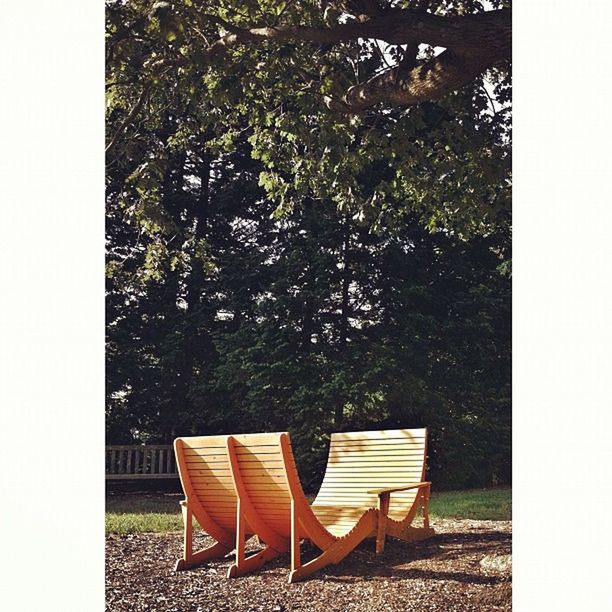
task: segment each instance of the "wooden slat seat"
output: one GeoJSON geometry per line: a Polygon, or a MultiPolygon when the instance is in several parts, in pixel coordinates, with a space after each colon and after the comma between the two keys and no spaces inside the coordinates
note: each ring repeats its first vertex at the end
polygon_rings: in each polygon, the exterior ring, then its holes
{"type": "Polygon", "coordinates": [[[357,507],[339,506],[328,506],[319,505],[311,507],[316,517],[319,521],[330,533],[336,537],[343,537],[352,529],[358,519],[373,506],[368,507],[364,506],[357,507]]]}
{"type": "Polygon", "coordinates": [[[422,482],[425,476],[427,439],[427,429],[399,429],[393,430],[341,433],[335,433],[331,435],[328,463],[323,481],[312,507],[317,516],[319,507],[326,508],[326,514],[336,521],[335,531],[345,524],[343,511],[368,507],[377,507],[379,511],[377,542],[377,552],[383,552],[385,534],[409,541],[430,537],[434,532],[428,525],[427,504],[429,496],[429,487],[405,488],[422,482]],[[423,505],[425,524],[423,528],[416,528],[411,526],[418,510],[419,503],[423,505]]]}

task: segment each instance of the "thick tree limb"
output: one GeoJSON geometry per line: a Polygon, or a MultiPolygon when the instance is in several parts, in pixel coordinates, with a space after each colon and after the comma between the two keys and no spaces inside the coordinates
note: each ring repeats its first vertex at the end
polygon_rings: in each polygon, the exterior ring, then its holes
{"type": "Polygon", "coordinates": [[[403,106],[414,105],[425,101],[438,99],[448,93],[464,86],[473,80],[493,63],[488,56],[462,56],[448,50],[425,63],[407,70],[397,67],[376,76],[364,83],[350,88],[341,101],[330,100],[328,106],[331,110],[347,113],[356,113],[380,103],[403,106]]]}
{"type": "Polygon", "coordinates": [[[405,60],[397,66],[359,85],[353,87],[340,99],[327,99],[326,104],[332,110],[344,113],[355,113],[382,102],[397,105],[409,105],[438,98],[465,85],[498,61],[511,58],[511,10],[504,9],[463,16],[439,16],[417,10],[392,9],[386,10],[378,9],[378,2],[362,2],[361,10],[368,10],[364,20],[345,23],[330,28],[297,26],[237,28],[215,16],[210,18],[230,32],[208,48],[207,53],[210,59],[223,55],[229,47],[271,40],[282,41],[302,41],[328,45],[361,38],[379,39],[395,45],[408,45],[405,60]],[[445,52],[419,66],[415,66],[416,51],[421,43],[447,48],[445,52]]]}
{"type": "MultiPolygon", "coordinates": [[[[407,43],[405,48],[403,57],[398,67],[405,71],[415,66],[416,66],[420,42],[418,40],[414,40],[407,43]]],[[[419,12],[425,13],[432,4],[437,5],[439,1],[432,2],[432,0],[420,0],[416,9],[419,12]]]]}
{"type": "Polygon", "coordinates": [[[214,56],[231,46],[268,40],[313,42],[320,44],[330,44],[365,38],[376,38],[396,45],[416,42],[475,53],[484,49],[493,50],[500,56],[508,54],[510,50],[511,30],[511,13],[508,8],[471,15],[445,17],[409,10],[389,10],[379,17],[363,22],[351,22],[330,28],[322,27],[288,26],[271,27],[267,26],[244,29],[237,28],[215,16],[210,16],[211,19],[231,32],[212,44],[207,53],[214,56]]]}

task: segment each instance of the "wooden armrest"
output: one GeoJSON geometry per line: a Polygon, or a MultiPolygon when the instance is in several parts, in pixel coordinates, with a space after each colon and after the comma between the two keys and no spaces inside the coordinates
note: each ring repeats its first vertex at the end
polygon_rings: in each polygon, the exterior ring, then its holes
{"type": "Polygon", "coordinates": [[[387,488],[367,490],[367,494],[372,494],[381,495],[386,493],[389,494],[395,492],[418,488],[430,487],[432,482],[421,482],[413,484],[409,485],[387,488]]]}

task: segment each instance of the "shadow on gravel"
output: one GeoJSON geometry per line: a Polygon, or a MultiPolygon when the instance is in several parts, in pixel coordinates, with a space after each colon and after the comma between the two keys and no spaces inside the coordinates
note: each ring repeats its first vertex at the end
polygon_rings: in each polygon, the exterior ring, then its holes
{"type": "MultiPolygon", "coordinates": [[[[499,531],[491,531],[483,533],[453,533],[439,534],[427,540],[413,543],[407,543],[392,539],[388,539],[385,545],[384,553],[379,557],[374,556],[374,558],[385,558],[391,560],[397,557],[404,561],[415,560],[433,557],[451,559],[465,556],[467,554],[485,552],[492,548],[511,546],[512,534],[499,531]]],[[[356,551],[366,554],[370,552],[373,545],[372,541],[366,540],[357,547],[356,551]]]]}
{"type": "Polygon", "coordinates": [[[334,582],[339,582],[349,584],[358,580],[367,579],[371,579],[375,577],[403,580],[422,580],[449,581],[477,585],[496,585],[506,581],[504,578],[486,576],[479,574],[473,574],[461,572],[448,572],[428,570],[407,569],[395,568],[385,568],[382,570],[366,573],[361,573],[357,576],[352,570],[349,576],[342,572],[341,576],[336,576],[333,572],[329,572],[325,579],[334,582]]]}
{"type": "MultiPolygon", "coordinates": [[[[376,555],[373,550],[374,541],[368,540],[364,541],[347,557],[336,566],[328,566],[324,571],[325,579],[334,582],[352,583],[370,580],[376,578],[451,581],[476,585],[496,585],[507,581],[506,577],[487,576],[479,572],[475,565],[482,557],[493,552],[497,554],[510,554],[512,534],[499,531],[468,533],[449,533],[437,535],[428,540],[414,543],[407,543],[396,540],[388,540],[383,555],[376,555]],[[434,565],[442,563],[461,561],[465,563],[467,558],[471,559],[470,569],[475,571],[444,571],[439,568],[426,569],[405,567],[410,564],[417,562],[434,565]]],[[[290,563],[289,555],[283,555],[265,565],[260,572],[278,569],[282,571],[287,569],[290,563]]],[[[307,543],[302,543],[302,564],[321,554],[318,549],[307,543]]],[[[249,552],[256,552],[258,548],[252,547],[249,552]]]]}

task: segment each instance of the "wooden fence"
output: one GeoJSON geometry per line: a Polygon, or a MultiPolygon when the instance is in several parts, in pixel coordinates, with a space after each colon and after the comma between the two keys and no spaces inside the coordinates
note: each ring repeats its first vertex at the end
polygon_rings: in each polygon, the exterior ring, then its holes
{"type": "Polygon", "coordinates": [[[113,445],[106,446],[105,459],[106,480],[156,479],[178,479],[178,474],[172,445],[113,445]]]}

